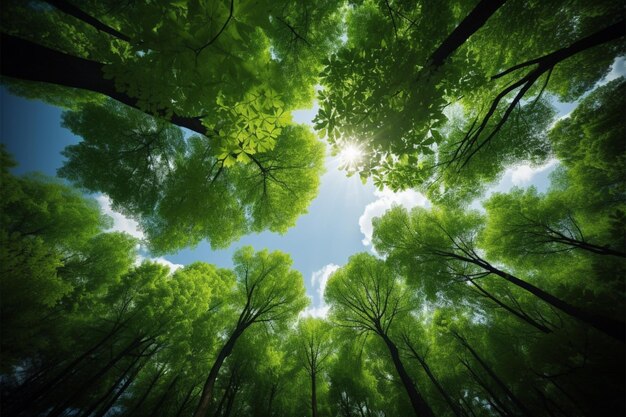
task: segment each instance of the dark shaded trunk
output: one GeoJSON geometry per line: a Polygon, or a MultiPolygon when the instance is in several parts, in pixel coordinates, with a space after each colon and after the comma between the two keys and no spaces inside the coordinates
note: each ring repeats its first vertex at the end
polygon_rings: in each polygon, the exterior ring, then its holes
{"type": "MultiPolygon", "coordinates": [[[[177,374],[168,385],[165,391],[161,396],[159,400],[155,405],[152,410],[152,412],[148,415],[154,416],[159,415],[159,410],[160,410],[169,394],[172,390],[176,384],[179,378],[179,374],[177,374]]],[[[164,414],[163,410],[160,414],[164,414]]]]}
{"type": "Polygon", "coordinates": [[[133,382],[140,371],[146,364],[147,361],[145,361],[137,367],[133,372],[131,376],[127,378],[123,385],[115,394],[108,403],[104,405],[94,417],[104,417],[115,404],[119,398],[128,388],[132,382],[133,382]]]}
{"type": "Polygon", "coordinates": [[[531,284],[503,271],[502,271],[483,261],[481,262],[473,262],[488,271],[529,292],[545,302],[571,316],[593,327],[603,333],[615,339],[623,342],[625,338],[625,323],[617,320],[594,314],[584,311],[538,288],[531,284]]]}
{"type": "Polygon", "coordinates": [[[460,143],[452,158],[448,163],[456,162],[460,164],[460,169],[467,165],[473,156],[491,140],[500,130],[526,94],[540,77],[547,73],[546,81],[535,101],[539,98],[547,86],[552,71],[556,65],[572,56],[597,46],[611,42],[624,36],[626,29],[626,22],[623,20],[614,24],[575,42],[568,46],[541,57],[518,64],[490,78],[494,80],[522,68],[530,66],[536,66],[536,68],[530,71],[515,82],[511,82],[497,95],[480,124],[475,130],[473,126],[460,143]],[[515,90],[518,90],[514,98],[508,102],[501,118],[485,139],[479,142],[479,138],[486,128],[489,121],[495,114],[501,101],[515,90]]]}
{"type": "Polygon", "coordinates": [[[128,382],[132,380],[131,378],[127,378],[128,373],[133,369],[140,358],[140,356],[138,356],[131,361],[128,366],[124,371],[110,387],[104,394],[90,405],[81,415],[81,417],[87,417],[91,415],[100,405],[116,391],[126,378],[128,382]]]}
{"type": "Polygon", "coordinates": [[[197,385],[194,385],[188,390],[186,395],[178,409],[176,415],[175,413],[175,417],[180,417],[187,405],[190,401],[191,397],[191,395],[193,391],[197,385]]]}
{"type": "Polygon", "coordinates": [[[490,387],[471,367],[467,361],[460,359],[460,361],[466,368],[469,371],[476,383],[478,383],[488,395],[491,398],[487,398],[487,400],[490,404],[500,415],[504,417],[508,417],[513,415],[506,405],[501,401],[499,397],[490,387]]]}
{"type": "Polygon", "coordinates": [[[223,417],[229,417],[232,411],[233,406],[236,395],[239,391],[240,387],[238,383],[231,388],[231,389],[228,396],[228,399],[225,411],[223,417]]]}
{"type": "MultiPolygon", "coordinates": [[[[103,71],[105,64],[81,58],[63,53],[26,40],[2,33],[1,38],[2,59],[0,63],[1,75],[24,80],[50,83],[68,87],[77,88],[103,94],[122,103],[141,111],[137,104],[137,99],[116,90],[114,79],[105,79],[103,71]]],[[[165,109],[158,116],[174,124],[209,137],[210,133],[202,124],[200,117],[186,117],[175,114],[165,119],[165,109]]]]}
{"type": "Polygon", "coordinates": [[[229,393],[234,382],[234,372],[230,372],[228,383],[224,390],[224,392],[216,409],[214,413],[214,417],[218,417],[222,414],[222,410],[227,399],[229,393]]]}
{"type": "Polygon", "coordinates": [[[529,417],[533,415],[524,404],[508,387],[471,346],[466,339],[461,336],[456,332],[452,331],[453,334],[470,353],[487,373],[496,383],[506,395],[519,409],[523,414],[529,417]]]}
{"type": "Polygon", "coordinates": [[[219,352],[211,369],[203,388],[198,405],[192,417],[206,417],[212,398],[214,386],[220,369],[225,359],[231,354],[237,340],[246,328],[242,326],[238,326],[219,352]]]}
{"type": "Polygon", "coordinates": [[[378,333],[384,341],[388,349],[397,372],[406,390],[415,413],[417,417],[435,417],[429,406],[417,390],[412,380],[405,369],[400,357],[399,352],[396,346],[388,336],[382,332],[378,333]]]}
{"type": "Polygon", "coordinates": [[[105,24],[82,10],[76,6],[64,0],[43,0],[63,12],[93,27],[98,30],[106,33],[126,42],[130,42],[130,38],[113,28],[105,24]]]}
{"type": "Polygon", "coordinates": [[[552,333],[552,330],[533,319],[525,313],[518,311],[507,305],[502,302],[494,296],[485,290],[480,286],[473,280],[469,280],[479,291],[483,295],[493,301],[498,305],[528,324],[545,333],[552,333]]]}
{"type": "Polygon", "coordinates": [[[405,343],[415,358],[420,364],[433,384],[437,389],[443,397],[446,402],[453,412],[457,417],[462,417],[465,415],[456,403],[450,396],[447,392],[439,382],[430,369],[424,358],[420,356],[409,341],[405,338],[405,343]]]}
{"type": "Polygon", "coordinates": [[[126,412],[129,416],[133,416],[141,407],[164,372],[165,368],[158,369],[150,382],[148,388],[144,391],[142,395],[130,411],[126,412]]]}
{"type": "Polygon", "coordinates": [[[426,67],[430,66],[435,68],[441,66],[448,57],[469,39],[469,37],[482,27],[486,22],[507,0],[481,0],[467,16],[447,37],[431,55],[426,67]]]}
{"type": "MultiPolygon", "coordinates": [[[[151,339],[142,339],[140,336],[134,339],[123,349],[116,355],[103,367],[82,384],[67,398],[58,406],[53,409],[46,417],[57,417],[64,413],[68,407],[72,404],[72,402],[79,398],[107,373],[125,356],[151,339]]],[[[151,345],[149,344],[143,351],[151,345]]]]}
{"type": "Polygon", "coordinates": [[[269,417],[271,417],[273,413],[273,402],[276,394],[277,388],[277,383],[273,383],[271,388],[268,402],[267,415],[269,417]]]}
{"type": "Polygon", "coordinates": [[[26,395],[22,400],[18,400],[15,405],[4,408],[4,412],[9,415],[13,415],[30,408],[39,398],[48,393],[58,384],[75,373],[77,366],[83,362],[87,358],[96,352],[122,328],[122,323],[117,323],[103,338],[101,338],[98,342],[88,349],[66,366],[50,380],[45,383],[30,394],[26,395]]]}
{"type": "Polygon", "coordinates": [[[316,385],[316,374],[313,370],[313,372],[311,372],[311,401],[312,417],[317,417],[318,413],[317,412],[317,406],[316,385]]]}

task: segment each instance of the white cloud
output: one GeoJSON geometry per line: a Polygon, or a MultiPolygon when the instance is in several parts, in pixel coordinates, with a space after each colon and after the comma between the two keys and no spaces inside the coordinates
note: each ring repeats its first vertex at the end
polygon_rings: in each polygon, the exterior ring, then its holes
{"type": "Polygon", "coordinates": [[[611,81],[620,77],[626,76],[626,57],[622,56],[615,59],[613,63],[610,72],[597,84],[600,86],[606,84],[611,81]]]}
{"type": "Polygon", "coordinates": [[[516,186],[520,186],[530,184],[536,175],[548,170],[552,168],[558,164],[558,160],[555,159],[551,159],[542,165],[534,167],[526,164],[517,166],[509,169],[505,172],[504,176],[510,175],[511,179],[511,183],[516,186]]]}
{"type": "Polygon", "coordinates": [[[135,220],[127,218],[122,214],[113,210],[111,207],[111,200],[107,195],[103,194],[96,197],[96,200],[99,204],[103,213],[109,216],[113,219],[113,225],[108,231],[115,231],[124,232],[132,236],[140,239],[144,239],[144,234],[140,229],[138,224],[135,220]]]}
{"type": "Polygon", "coordinates": [[[312,273],[311,278],[311,285],[317,294],[318,303],[313,302],[313,305],[308,307],[301,313],[300,317],[313,317],[324,318],[328,316],[329,307],[324,300],[324,293],[329,277],[341,266],[334,264],[328,264],[319,270],[312,273]]]}
{"type": "Polygon", "coordinates": [[[371,244],[373,228],[372,223],[373,218],[381,216],[395,205],[399,205],[409,209],[418,206],[426,207],[429,204],[427,198],[422,194],[413,190],[407,190],[399,192],[394,192],[386,188],[381,191],[377,190],[373,193],[378,199],[366,206],[363,213],[359,219],[359,223],[360,229],[364,236],[362,243],[367,246],[371,244]]]}
{"type": "Polygon", "coordinates": [[[174,272],[176,270],[184,267],[184,265],[180,264],[176,264],[162,257],[153,258],[151,257],[145,257],[141,255],[137,256],[136,264],[138,265],[142,263],[144,261],[148,261],[153,262],[164,265],[170,268],[170,271],[174,272]]]}

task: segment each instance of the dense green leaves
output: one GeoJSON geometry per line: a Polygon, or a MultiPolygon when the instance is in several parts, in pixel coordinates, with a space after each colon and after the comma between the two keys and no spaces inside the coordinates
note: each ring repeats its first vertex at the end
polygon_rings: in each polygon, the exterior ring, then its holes
{"type": "Polygon", "coordinates": [[[316,196],[326,148],[307,127],[293,123],[292,110],[310,107],[317,90],[319,109],[314,126],[336,154],[347,148],[361,152],[354,162],[342,161],[343,170],[395,190],[415,187],[430,198],[426,208],[393,207],[373,222],[373,254],[357,253],[329,278],[325,294],[330,318],[311,318],[301,313],[308,303],[303,278],[285,253],[244,247],[235,251],[232,270],[197,261],[175,271],[138,253],[138,240],[122,233],[106,233],[109,222],[94,203],[67,185],[38,174],[16,177],[9,172],[15,163],[0,151],[1,399],[4,413],[19,416],[298,416],[386,417],[399,416],[579,416],[624,414],[624,280],[626,265],[624,78],[601,81],[624,50],[624,7],[619,1],[516,2],[512,1],[436,2],[392,0],[326,1],[150,1],[8,1],[2,3],[2,79],[14,93],[64,106],[63,125],[83,140],[67,148],[59,174],[85,191],[106,193],[116,209],[139,223],[151,253],[165,253],[208,241],[213,248],[225,248],[245,234],[266,230],[285,233],[316,196]],[[506,189],[477,202],[505,171],[519,165],[537,166],[550,160],[557,165],[546,193],[535,187],[506,189]],[[574,102],[574,112],[556,119],[561,100],[574,102]]]}

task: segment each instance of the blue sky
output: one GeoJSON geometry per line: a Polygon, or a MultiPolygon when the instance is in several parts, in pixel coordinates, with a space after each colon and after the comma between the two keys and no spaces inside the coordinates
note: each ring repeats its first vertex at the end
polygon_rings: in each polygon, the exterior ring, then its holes
{"type": "MultiPolygon", "coordinates": [[[[429,204],[423,196],[411,190],[397,193],[386,190],[379,191],[369,182],[363,186],[358,176],[347,178],[344,172],[338,170],[339,159],[329,155],[326,159],[326,172],[322,177],[318,195],[308,208],[308,213],[301,216],[294,227],[284,235],[266,232],[246,236],[226,249],[213,251],[205,241],[192,249],[187,249],[155,259],[175,267],[197,261],[203,261],[223,267],[232,267],[231,257],[235,250],[245,245],[251,245],[256,249],[280,250],[290,254],[294,262],[293,267],[303,274],[308,293],[313,302],[307,313],[314,315],[323,315],[326,309],[322,299],[323,290],[329,275],[352,255],[358,252],[371,250],[371,219],[382,214],[395,203],[408,207],[429,204]]],[[[61,152],[65,146],[78,142],[80,138],[60,126],[61,109],[36,100],[28,100],[11,95],[5,88],[0,88],[0,139],[20,165],[13,171],[18,174],[34,171],[54,175],[63,162],[61,152]]],[[[507,169],[498,184],[494,184],[490,191],[507,191],[513,186],[525,187],[534,185],[541,191],[546,189],[549,182],[549,175],[557,165],[557,161],[552,160],[539,167],[523,165],[507,169]]],[[[128,232],[137,236],[141,235],[135,222],[111,211],[106,195],[95,195],[104,212],[114,217],[114,229],[128,232]]],[[[624,58],[617,60],[605,82],[626,73],[624,58]]],[[[294,112],[294,121],[309,124],[315,113],[313,109],[294,112]]],[[[576,106],[571,103],[556,103],[559,116],[563,117],[576,106]]],[[[151,257],[142,250],[141,257],[151,257]]]]}

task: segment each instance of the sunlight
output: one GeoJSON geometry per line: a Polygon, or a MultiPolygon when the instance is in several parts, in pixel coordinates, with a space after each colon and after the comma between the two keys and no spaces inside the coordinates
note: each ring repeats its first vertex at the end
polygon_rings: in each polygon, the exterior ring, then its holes
{"type": "Polygon", "coordinates": [[[363,156],[363,152],[358,145],[352,144],[347,144],[341,151],[339,154],[339,160],[341,165],[347,169],[351,170],[356,168],[356,165],[360,163],[363,156]]]}

